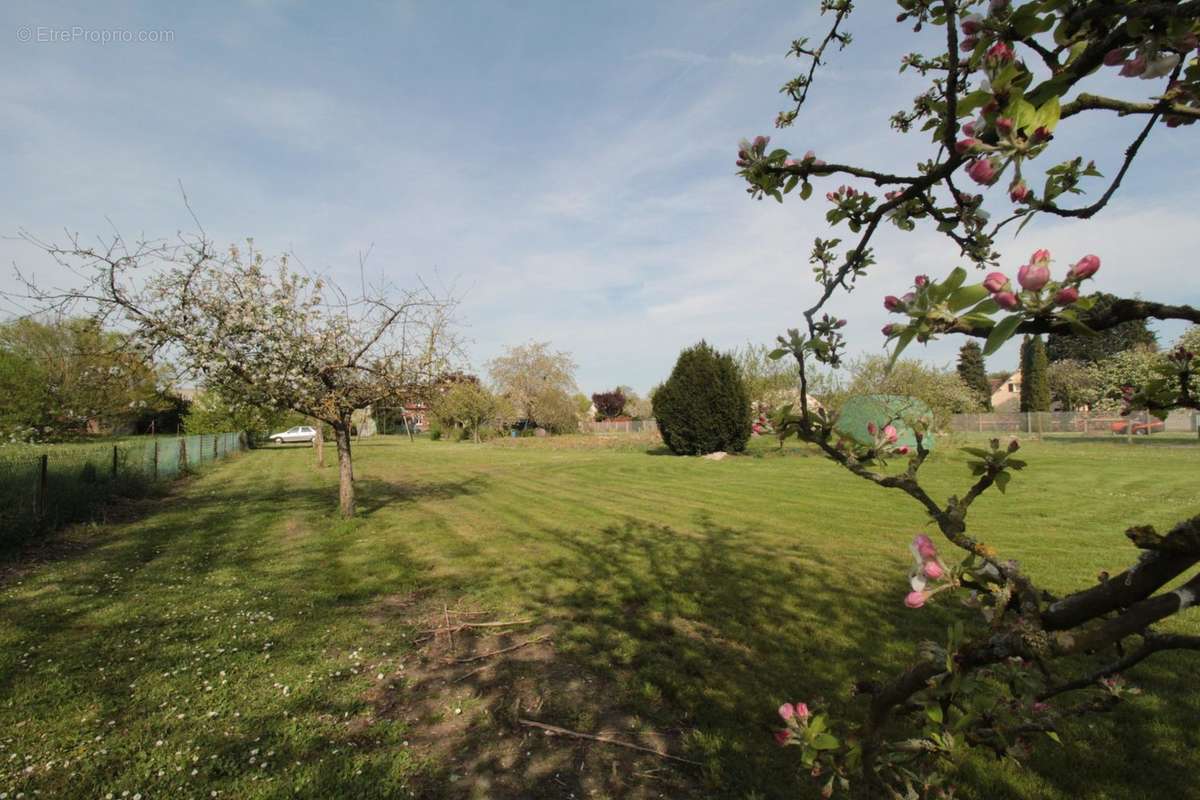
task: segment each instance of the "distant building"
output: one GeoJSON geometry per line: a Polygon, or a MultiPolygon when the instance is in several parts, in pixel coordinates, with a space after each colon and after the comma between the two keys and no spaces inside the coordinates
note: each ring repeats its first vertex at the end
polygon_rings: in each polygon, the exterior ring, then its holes
{"type": "Polygon", "coordinates": [[[1018,370],[1002,381],[992,381],[992,387],[991,404],[994,411],[999,412],[1014,412],[1019,411],[1021,386],[1022,379],[1020,370],[1018,370]]]}

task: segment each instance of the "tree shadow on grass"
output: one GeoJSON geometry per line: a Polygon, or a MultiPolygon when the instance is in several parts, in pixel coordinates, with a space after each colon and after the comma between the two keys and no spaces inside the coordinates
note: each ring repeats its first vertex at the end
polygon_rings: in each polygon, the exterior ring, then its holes
{"type": "MultiPolygon", "coordinates": [[[[520,577],[532,608],[544,610],[554,646],[502,659],[474,674],[437,664],[390,700],[408,711],[428,705],[466,708],[467,717],[448,728],[423,797],[733,797],[788,798],[818,796],[814,783],[800,770],[795,750],[774,745],[775,709],[781,702],[802,700],[835,718],[859,718],[866,699],[853,697],[851,686],[860,679],[884,680],[915,659],[920,640],[943,640],[947,623],[974,613],[954,604],[937,604],[914,613],[899,602],[905,588],[901,575],[851,573],[825,550],[798,541],[782,550],[767,549],[754,534],[701,519],[689,531],[631,520],[595,531],[552,531],[565,554],[528,571],[520,577]],[[520,723],[525,718],[585,733],[601,732],[700,762],[691,766],[588,740],[547,736],[520,723]]],[[[1106,747],[1094,752],[1083,725],[1065,751],[1048,743],[1034,763],[1046,781],[1067,796],[1097,796],[1097,775],[1104,775],[1106,797],[1146,797],[1145,770],[1155,770],[1160,796],[1185,796],[1188,769],[1177,762],[1200,735],[1186,721],[1195,704],[1188,701],[1164,729],[1160,712],[1126,706],[1117,722],[1098,722],[1106,747]],[[1136,769],[1114,768],[1112,754],[1123,751],[1140,762],[1136,769]],[[1061,759],[1078,757],[1092,772],[1061,768],[1061,759]]],[[[1009,768],[990,761],[972,767],[978,790],[968,786],[965,797],[1031,797],[1040,790],[1009,768]]],[[[1179,692],[1179,672],[1166,661],[1143,677],[1179,692]]],[[[523,642],[527,634],[513,632],[490,640],[491,651],[523,642]]]]}
{"type": "MultiPolygon", "coordinates": [[[[505,660],[466,677],[451,669],[435,670],[403,690],[408,700],[390,698],[403,709],[437,696],[441,705],[470,702],[473,712],[461,725],[425,790],[428,797],[560,797],[564,796],[669,797],[795,797],[799,783],[795,753],[773,745],[774,708],[786,700],[805,700],[816,708],[844,708],[853,679],[872,677],[889,653],[888,641],[903,635],[905,643],[938,633],[946,621],[936,613],[904,620],[903,633],[896,631],[903,615],[877,597],[878,584],[844,572],[839,564],[799,543],[784,553],[767,551],[751,534],[701,519],[691,531],[631,520],[595,531],[549,531],[564,554],[522,573],[519,579],[530,604],[553,631],[553,650],[505,660]],[[519,723],[527,718],[585,733],[605,732],[699,762],[695,767],[588,740],[550,738],[519,723]],[[456,785],[450,775],[466,776],[456,785]]],[[[497,649],[522,640],[517,633],[488,645],[497,649]]]]}

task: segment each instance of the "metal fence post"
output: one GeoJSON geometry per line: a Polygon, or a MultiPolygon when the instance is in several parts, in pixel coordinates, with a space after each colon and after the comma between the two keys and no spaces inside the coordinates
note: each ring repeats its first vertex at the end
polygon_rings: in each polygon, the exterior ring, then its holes
{"type": "Polygon", "coordinates": [[[219,459],[218,446],[219,436],[214,434],[213,445],[213,460],[215,461],[219,459]]]}
{"type": "Polygon", "coordinates": [[[112,451],[111,475],[114,479],[118,473],[118,446],[114,444],[112,451]]]}
{"type": "Polygon", "coordinates": [[[153,441],[153,463],[152,470],[153,480],[157,481],[159,477],[159,451],[157,437],[155,437],[153,441]]]}
{"type": "Polygon", "coordinates": [[[188,469],[187,460],[187,456],[186,437],[179,439],[179,455],[178,459],[179,463],[179,474],[186,474],[188,469]]]}
{"type": "Polygon", "coordinates": [[[42,454],[39,459],[38,476],[34,500],[34,515],[36,520],[40,522],[44,517],[46,510],[48,483],[48,454],[42,454]]]}

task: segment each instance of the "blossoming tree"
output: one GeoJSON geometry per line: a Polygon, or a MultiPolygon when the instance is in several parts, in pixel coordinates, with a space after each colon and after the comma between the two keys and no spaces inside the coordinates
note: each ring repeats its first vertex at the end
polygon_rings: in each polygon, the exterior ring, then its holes
{"type": "Polygon", "coordinates": [[[341,514],[352,517],[355,509],[351,439],[353,413],[384,400],[424,395],[458,350],[451,320],[456,301],[423,285],[404,291],[363,285],[359,295],[349,295],[332,282],[293,268],[286,256],[269,260],[248,240],[245,250],[235,246],[220,254],[204,234],[181,235],[177,241],[127,241],[118,235],[100,247],[86,247],[75,236],[62,246],[25,234],[24,238],[59,261],[81,279],[81,285],[52,290],[25,279],[26,296],[43,308],[85,308],[95,320],[127,328],[131,340],[151,351],[165,351],[210,388],[243,404],[293,410],[329,424],[334,433],[339,464],[341,514]]]}
{"type": "MultiPolygon", "coordinates": [[[[842,790],[865,797],[950,797],[952,767],[970,747],[1019,758],[1037,734],[1055,738],[1062,719],[1111,708],[1132,691],[1122,675],[1152,654],[1173,649],[1200,650],[1200,637],[1161,632],[1153,626],[1197,604],[1200,575],[1181,579],[1200,559],[1200,515],[1180,521],[1166,534],[1141,526],[1126,532],[1141,554],[1126,571],[1059,597],[1037,586],[1020,566],[970,534],[967,514],[985,491],[1003,491],[1022,466],[1016,441],[968,449],[973,478],[961,494],[939,501],[920,484],[928,419],[905,420],[918,433],[916,448],[898,446],[893,425],[873,426],[859,443],[835,435],[833,415],[806,405],[813,362],[838,365],[844,347],[843,324],[823,311],[835,294],[852,291],[875,262],[871,240],[888,222],[907,232],[926,225],[943,235],[963,259],[988,274],[976,283],[961,266],[939,280],[918,274],[909,290],[886,296],[884,306],[900,319],[882,330],[894,358],[909,344],[955,333],[982,339],[989,354],[1016,334],[1087,335],[1148,318],[1200,321],[1200,308],[1124,298],[1094,308],[1089,288],[1102,267],[1099,256],[1079,253],[1064,270],[1045,249],[1038,249],[1011,279],[995,243],[998,232],[1015,223],[1018,231],[1037,214],[1082,220],[1100,213],[1120,187],[1148,136],[1160,129],[1192,125],[1200,116],[1200,3],[1084,0],[899,0],[899,22],[938,31],[936,53],[906,55],[899,67],[930,78],[929,88],[890,120],[897,132],[919,129],[932,137],[930,156],[907,175],[769,149],[765,135],[741,143],[736,162],[753,198],[812,197],[815,182],[840,178],[845,184],[825,192],[830,227],[844,226],[855,239],[817,238],[811,255],[819,292],[804,314],[805,326],[780,337],[775,357],[793,356],[799,366],[802,403],[777,414],[776,431],[813,443],[835,462],[879,487],[903,492],[923,508],[945,542],[942,549],[926,534],[912,540],[913,567],[904,594],[904,605],[918,610],[939,596],[958,594],[983,617],[978,627],[952,626],[946,642],[924,644],[921,658],[888,682],[858,685],[869,698],[863,717],[839,733],[828,717],[799,702],[780,707],[779,742],[797,747],[825,797],[842,790]],[[1114,175],[1107,179],[1081,154],[1046,166],[1061,126],[1108,114],[1144,119],[1114,175]],[[1146,99],[1133,101],[1092,93],[1097,74],[1135,78],[1146,99]],[[1088,204],[1073,204],[1090,179],[1104,179],[1098,197],[1088,204]],[[1004,187],[1002,198],[967,192],[969,184],[1004,187]],[[1034,169],[1046,173],[1035,189],[1034,169]],[[984,207],[1001,208],[995,220],[984,207]]],[[[1162,414],[1174,407],[1200,408],[1197,354],[1180,347],[1147,385],[1126,388],[1126,406],[1162,414]]],[[[848,0],[822,0],[832,24],[820,41],[797,40],[791,50],[808,68],[782,89],[795,104],[775,120],[780,129],[793,125],[826,57],[851,43],[844,26],[854,4],[848,0]]]]}

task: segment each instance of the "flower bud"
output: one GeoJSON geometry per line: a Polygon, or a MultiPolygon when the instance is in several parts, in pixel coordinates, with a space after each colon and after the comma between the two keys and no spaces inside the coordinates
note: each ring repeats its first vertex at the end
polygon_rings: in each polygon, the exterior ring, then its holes
{"type": "Polygon", "coordinates": [[[1145,55],[1140,54],[1135,57],[1124,64],[1119,74],[1125,77],[1136,77],[1141,75],[1146,71],[1147,65],[1147,60],[1145,55]]]}
{"type": "Polygon", "coordinates": [[[1007,447],[1008,454],[1015,453],[1019,449],[1020,445],[1018,440],[1014,438],[1010,442],[1007,447]]]}
{"type": "Polygon", "coordinates": [[[869,435],[874,436],[877,432],[878,429],[875,423],[872,421],[867,423],[867,430],[869,435]]]}
{"type": "Polygon", "coordinates": [[[972,52],[978,44],[978,38],[974,36],[967,36],[959,43],[959,49],[963,52],[972,52]]]}
{"type": "Polygon", "coordinates": [[[1015,124],[1012,119],[1005,117],[1001,117],[996,120],[995,124],[997,129],[1001,134],[1006,135],[1011,133],[1015,124]]]}
{"type": "Polygon", "coordinates": [[[928,284],[930,278],[926,275],[923,274],[915,276],[914,283],[916,287],[923,287],[928,284]]]}
{"type": "Polygon", "coordinates": [[[1009,196],[1011,201],[1015,203],[1025,202],[1031,194],[1031,191],[1024,181],[1018,181],[1010,186],[1009,196]]]}
{"type": "Polygon", "coordinates": [[[889,337],[893,336],[899,330],[900,326],[893,324],[888,324],[883,326],[881,330],[884,336],[889,337]]]}
{"type": "Polygon", "coordinates": [[[1116,48],[1107,52],[1103,59],[1103,63],[1107,66],[1116,66],[1124,62],[1128,55],[1129,50],[1121,48],[1116,48]]]}
{"type": "Polygon", "coordinates": [[[805,702],[796,702],[794,706],[796,717],[802,720],[806,720],[812,715],[805,702]]]}
{"type": "Polygon", "coordinates": [[[764,150],[770,140],[769,137],[760,135],[755,137],[753,144],[754,148],[760,152],[764,150]]]}
{"type": "Polygon", "coordinates": [[[1018,283],[1027,291],[1036,292],[1041,290],[1050,279],[1050,269],[1043,262],[1024,265],[1018,269],[1018,283]]]}
{"type": "Polygon", "coordinates": [[[988,274],[983,282],[983,286],[992,294],[1007,290],[1010,286],[1010,282],[1005,274],[998,272],[993,272],[988,274]]]}
{"type": "Polygon", "coordinates": [[[889,295],[884,297],[884,306],[886,310],[893,312],[898,311],[903,309],[903,301],[899,298],[893,295],[889,295]]]}
{"type": "Polygon", "coordinates": [[[1014,310],[1020,307],[1021,303],[1017,296],[1011,292],[1007,291],[1001,291],[993,295],[994,301],[1002,308],[1006,310],[1014,310]]]}
{"type": "Polygon", "coordinates": [[[979,184],[988,185],[995,181],[999,173],[999,160],[988,158],[980,158],[971,162],[967,170],[969,177],[979,184]]]}
{"type": "Polygon", "coordinates": [[[888,425],[884,427],[882,432],[885,439],[888,443],[895,443],[898,438],[898,433],[895,427],[891,425],[888,425]]]}
{"type": "Polygon", "coordinates": [[[1006,63],[1012,61],[1014,57],[1014,52],[1010,46],[1004,42],[997,42],[986,52],[989,59],[999,63],[1006,63]]]}
{"type": "Polygon", "coordinates": [[[779,716],[786,722],[792,719],[795,715],[795,710],[792,704],[788,703],[783,703],[778,710],[779,716]]]}
{"type": "Polygon", "coordinates": [[[786,729],[783,729],[774,731],[774,737],[777,743],[782,746],[787,744],[791,738],[791,731],[786,729]]]}
{"type": "Polygon", "coordinates": [[[1051,259],[1051,253],[1046,249],[1042,248],[1037,250],[1031,255],[1030,262],[1031,265],[1039,265],[1043,266],[1048,265],[1051,259]]]}
{"type": "Polygon", "coordinates": [[[925,603],[928,596],[926,592],[914,591],[906,595],[904,602],[907,607],[913,609],[921,608],[925,603]]]}
{"type": "Polygon", "coordinates": [[[961,26],[962,31],[966,36],[971,36],[978,33],[983,28],[983,18],[978,14],[971,14],[962,19],[961,26]]]}
{"type": "Polygon", "coordinates": [[[1075,303],[1079,298],[1079,292],[1076,287],[1067,285],[1061,288],[1054,294],[1054,302],[1058,305],[1066,306],[1075,303]]]}
{"type": "Polygon", "coordinates": [[[978,139],[968,136],[968,137],[958,140],[955,146],[956,153],[963,155],[971,151],[980,144],[978,139]]]}
{"type": "Polygon", "coordinates": [[[1078,280],[1082,280],[1090,277],[1096,273],[1100,267],[1100,260],[1097,256],[1089,254],[1080,259],[1070,270],[1068,276],[1073,279],[1078,280]]]}
{"type": "Polygon", "coordinates": [[[937,580],[943,577],[944,571],[939,563],[931,560],[926,562],[923,566],[922,570],[925,576],[932,580],[937,580]]]}

